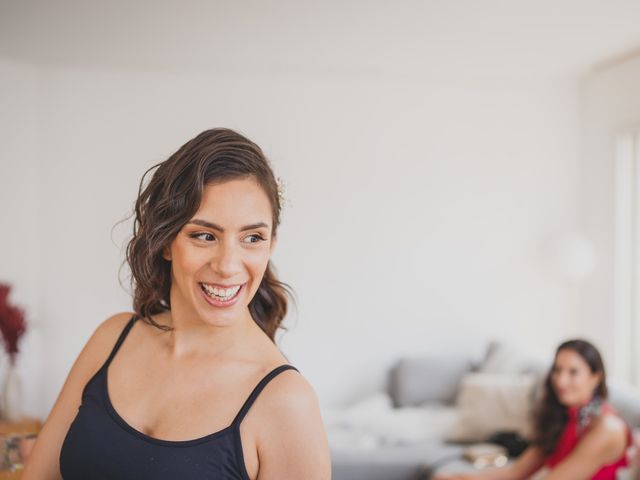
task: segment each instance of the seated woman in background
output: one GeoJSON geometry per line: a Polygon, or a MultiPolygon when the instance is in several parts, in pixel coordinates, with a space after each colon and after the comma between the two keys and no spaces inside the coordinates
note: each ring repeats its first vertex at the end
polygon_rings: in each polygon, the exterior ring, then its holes
{"type": "Polygon", "coordinates": [[[487,470],[479,473],[454,475],[442,474],[436,475],[436,480],[525,480],[545,467],[549,470],[544,480],[615,480],[617,470],[627,465],[626,451],[632,442],[629,428],[606,401],[607,391],[605,370],[599,351],[590,343],[583,340],[571,340],[560,345],[557,349],[554,362],[545,382],[545,393],[535,420],[535,435],[532,444],[515,462],[504,468],[487,470]]]}

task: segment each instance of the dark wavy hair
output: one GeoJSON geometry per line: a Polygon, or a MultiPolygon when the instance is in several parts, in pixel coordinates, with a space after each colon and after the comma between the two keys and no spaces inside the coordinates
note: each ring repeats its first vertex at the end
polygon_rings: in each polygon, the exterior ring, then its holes
{"type": "Polygon", "coordinates": [[[533,444],[539,447],[545,456],[553,452],[568,421],[567,407],[560,403],[552,386],[552,377],[555,366],[555,359],[562,350],[571,350],[579,354],[588,365],[593,374],[600,373],[602,378],[594,391],[592,398],[597,398],[603,401],[607,399],[608,393],[606,382],[606,373],[600,353],[594,345],[584,340],[576,339],[564,342],[557,348],[554,359],[554,363],[546,376],[544,393],[535,418],[535,427],[533,444]]]}
{"type": "MultiPolygon", "coordinates": [[[[133,293],[133,309],[138,316],[148,323],[162,330],[170,330],[171,326],[159,325],[152,316],[170,310],[171,263],[163,258],[163,251],[198,210],[205,186],[234,179],[253,178],[262,187],[270,201],[272,213],[272,234],[274,238],[279,224],[281,207],[278,186],[272,170],[263,152],[256,144],[233,130],[222,128],[215,128],[203,132],[187,142],[166,160],[150,168],[142,176],[134,211],[133,235],[126,248],[126,259],[131,271],[131,286],[133,293]],[[151,179],[145,187],[145,180],[152,171],[151,179]]],[[[292,297],[292,288],[277,279],[273,266],[270,261],[255,296],[249,303],[250,315],[273,342],[287,311],[288,297],[292,297]]]]}

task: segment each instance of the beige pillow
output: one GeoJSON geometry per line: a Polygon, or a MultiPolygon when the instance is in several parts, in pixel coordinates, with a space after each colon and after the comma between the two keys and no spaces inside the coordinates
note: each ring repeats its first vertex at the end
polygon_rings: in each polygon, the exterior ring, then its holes
{"type": "Polygon", "coordinates": [[[533,410],[533,397],[537,376],[530,374],[471,373],[464,376],[461,382],[456,402],[460,415],[460,422],[453,432],[449,439],[459,441],[485,441],[489,436],[498,431],[514,431],[526,438],[530,438],[533,430],[532,416],[533,410]]]}

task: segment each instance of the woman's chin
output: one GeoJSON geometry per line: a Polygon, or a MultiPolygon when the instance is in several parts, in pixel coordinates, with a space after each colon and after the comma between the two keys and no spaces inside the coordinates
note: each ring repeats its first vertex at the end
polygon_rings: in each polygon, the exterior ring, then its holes
{"type": "Polygon", "coordinates": [[[584,404],[588,403],[588,400],[585,401],[585,400],[570,396],[571,397],[561,397],[559,398],[559,402],[564,406],[568,408],[577,407],[583,406],[584,404]]]}

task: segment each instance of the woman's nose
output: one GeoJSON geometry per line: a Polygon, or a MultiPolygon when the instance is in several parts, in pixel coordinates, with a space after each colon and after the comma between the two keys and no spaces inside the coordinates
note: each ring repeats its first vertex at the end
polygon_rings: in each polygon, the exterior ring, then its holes
{"type": "Polygon", "coordinates": [[[554,383],[557,387],[562,388],[566,386],[569,380],[568,375],[560,373],[556,375],[554,379],[554,383]]]}
{"type": "Polygon", "coordinates": [[[216,273],[223,277],[229,278],[239,273],[242,265],[239,246],[234,245],[230,242],[221,242],[220,246],[217,253],[212,260],[212,267],[216,273]]]}

